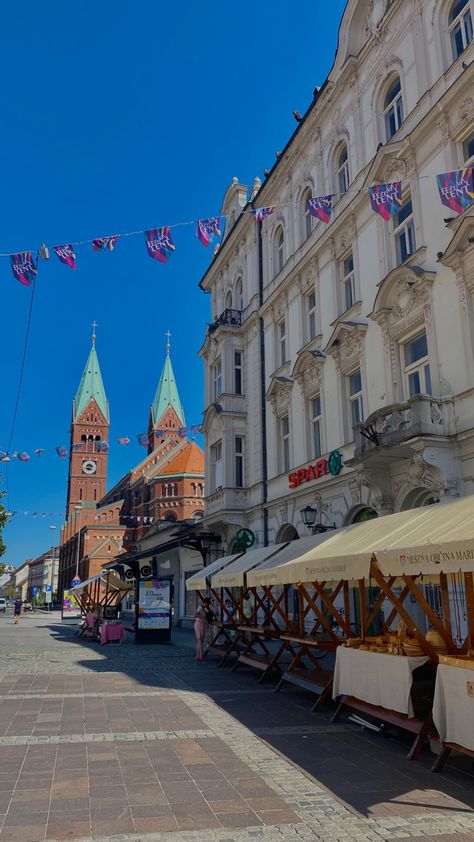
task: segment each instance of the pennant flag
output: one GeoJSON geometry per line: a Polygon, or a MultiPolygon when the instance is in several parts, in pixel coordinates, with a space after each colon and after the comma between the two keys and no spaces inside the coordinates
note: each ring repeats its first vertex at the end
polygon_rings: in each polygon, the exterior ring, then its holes
{"type": "Polygon", "coordinates": [[[178,434],[180,438],[187,436],[190,430],[190,428],[188,427],[182,427],[178,429],[178,434]]]}
{"type": "Polygon", "coordinates": [[[106,250],[113,251],[116,245],[119,238],[119,236],[117,235],[112,236],[94,239],[92,242],[92,246],[94,251],[99,251],[106,250]]]}
{"type": "Polygon", "coordinates": [[[119,437],[117,440],[120,445],[124,446],[129,444],[130,443],[130,439],[126,437],[119,437]]]}
{"type": "Polygon", "coordinates": [[[165,435],[166,437],[167,431],[164,429],[158,429],[156,430],[155,431],[155,437],[158,438],[163,438],[165,435]]]}
{"type": "Polygon", "coordinates": [[[388,220],[402,207],[402,194],[401,181],[398,182],[375,185],[368,188],[372,207],[373,210],[381,215],[383,219],[388,220]]]}
{"type": "Polygon", "coordinates": [[[147,434],[137,434],[137,440],[140,446],[145,447],[147,447],[149,443],[149,439],[147,434]]]}
{"type": "Polygon", "coordinates": [[[42,448],[38,448],[34,450],[34,454],[37,456],[41,456],[41,455],[44,451],[44,449],[42,448]]]}
{"type": "Polygon", "coordinates": [[[72,245],[67,245],[54,247],[54,250],[58,257],[61,262],[67,265],[72,269],[76,269],[76,256],[73,250],[72,245]]]}
{"type": "Polygon", "coordinates": [[[59,446],[55,448],[55,450],[58,456],[63,459],[67,457],[67,451],[66,447],[62,446],[59,446]]]}
{"type": "Polygon", "coordinates": [[[28,462],[30,459],[30,457],[28,453],[24,452],[20,452],[17,454],[17,458],[22,462],[28,462]]]}
{"type": "Polygon", "coordinates": [[[106,441],[102,441],[97,443],[97,449],[99,453],[102,452],[107,452],[108,450],[108,444],[106,441]]]}
{"type": "Polygon", "coordinates": [[[199,424],[195,424],[197,425],[192,425],[190,429],[193,434],[201,432],[201,425],[199,424]]]}
{"type": "Polygon", "coordinates": [[[329,224],[332,210],[332,195],[327,196],[309,198],[307,202],[307,207],[308,211],[312,216],[321,220],[329,224]]]}
{"type": "Polygon", "coordinates": [[[212,242],[215,236],[221,236],[220,217],[215,217],[208,219],[203,219],[198,221],[196,234],[201,243],[206,247],[212,242]]]}
{"type": "Polygon", "coordinates": [[[437,175],[437,184],[441,202],[451,210],[457,214],[461,213],[474,202],[474,186],[473,177],[474,169],[470,167],[463,169],[437,175]]]}
{"type": "Polygon", "coordinates": [[[38,513],[37,512],[33,512],[32,515],[35,519],[36,518],[38,513]]]}
{"type": "Polygon", "coordinates": [[[147,250],[150,257],[163,263],[165,263],[175,249],[171,236],[169,227],[160,227],[162,228],[153,229],[144,232],[147,250]]]}
{"type": "Polygon", "coordinates": [[[84,447],[83,443],[77,443],[72,445],[72,449],[74,452],[78,452],[84,449],[84,447]]]}
{"type": "Polygon", "coordinates": [[[10,255],[11,266],[14,277],[24,285],[29,286],[36,276],[37,272],[37,264],[34,259],[31,252],[24,252],[10,255]]]}
{"type": "Polygon", "coordinates": [[[270,207],[259,208],[254,210],[253,212],[255,216],[256,222],[260,222],[267,217],[275,212],[277,206],[268,206],[270,207]]]}
{"type": "Polygon", "coordinates": [[[0,462],[6,463],[10,462],[10,458],[7,453],[6,455],[0,456],[0,462]]]}

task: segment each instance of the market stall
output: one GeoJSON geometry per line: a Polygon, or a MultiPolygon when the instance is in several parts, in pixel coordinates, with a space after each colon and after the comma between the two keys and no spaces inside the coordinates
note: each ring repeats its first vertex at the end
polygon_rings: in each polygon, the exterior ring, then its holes
{"type": "Polygon", "coordinates": [[[468,755],[474,759],[474,659],[460,659],[441,655],[437,673],[433,709],[433,720],[437,730],[441,744],[441,751],[431,771],[441,771],[451,751],[456,750],[468,755]]]}
{"type": "Polygon", "coordinates": [[[79,635],[92,637],[105,644],[111,640],[123,640],[124,630],[123,624],[117,622],[118,609],[123,599],[135,587],[131,583],[121,579],[115,571],[107,569],[76,586],[70,590],[80,605],[85,618],[79,630],[79,635]],[[106,628],[113,624],[115,628],[106,628]]]}

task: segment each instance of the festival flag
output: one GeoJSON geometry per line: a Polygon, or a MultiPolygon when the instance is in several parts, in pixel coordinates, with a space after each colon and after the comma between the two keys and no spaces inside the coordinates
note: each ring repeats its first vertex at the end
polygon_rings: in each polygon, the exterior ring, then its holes
{"type": "Polygon", "coordinates": [[[84,443],[77,443],[72,445],[72,451],[74,452],[78,452],[82,450],[84,450],[84,443]]]}
{"type": "Polygon", "coordinates": [[[119,437],[117,440],[120,445],[124,446],[129,444],[130,443],[130,439],[126,437],[119,437]]]}
{"type": "Polygon", "coordinates": [[[156,430],[155,431],[155,437],[158,438],[162,438],[166,436],[167,432],[167,430],[165,429],[158,429],[156,430]]]}
{"type": "Polygon", "coordinates": [[[473,176],[474,170],[471,166],[467,168],[447,173],[440,174],[436,176],[438,189],[442,204],[457,214],[461,213],[474,202],[474,185],[473,176]]]}
{"type": "Polygon", "coordinates": [[[175,249],[171,236],[169,227],[160,227],[162,228],[153,229],[144,232],[147,250],[150,257],[163,263],[165,263],[175,249]]]}
{"type": "Polygon", "coordinates": [[[190,429],[193,434],[201,432],[201,424],[194,424],[196,425],[192,425],[190,429]]]}
{"type": "Polygon", "coordinates": [[[44,451],[44,449],[42,448],[38,448],[34,450],[34,454],[39,457],[40,456],[41,456],[44,451]]]}
{"type": "Polygon", "coordinates": [[[92,247],[95,252],[105,250],[113,251],[116,245],[119,238],[119,236],[117,235],[112,236],[97,238],[92,241],[92,247]]]}
{"type": "Polygon", "coordinates": [[[30,457],[28,453],[26,452],[20,452],[18,453],[17,454],[17,458],[22,462],[26,462],[30,461],[30,457]]]}
{"type": "Polygon", "coordinates": [[[398,182],[375,185],[368,188],[372,209],[377,213],[381,215],[383,219],[388,220],[397,212],[399,211],[402,205],[402,192],[401,181],[398,182]]]}
{"type": "Polygon", "coordinates": [[[149,443],[149,439],[147,434],[137,434],[137,440],[140,446],[144,447],[148,447],[149,443]]]}
{"type": "Polygon", "coordinates": [[[332,195],[317,197],[308,199],[307,204],[307,210],[312,216],[321,220],[326,223],[330,222],[332,207],[332,195]]]}
{"type": "Polygon", "coordinates": [[[267,217],[275,212],[277,206],[268,206],[270,207],[259,208],[254,210],[253,212],[255,216],[256,222],[260,222],[267,217]]]}
{"type": "Polygon", "coordinates": [[[180,438],[182,438],[188,435],[190,428],[188,427],[182,427],[178,429],[178,434],[180,438]]]}
{"type": "Polygon", "coordinates": [[[37,264],[34,259],[31,252],[24,252],[10,255],[11,266],[14,277],[24,285],[29,286],[36,276],[37,274],[37,264]]]}
{"type": "Polygon", "coordinates": [[[76,269],[76,256],[73,250],[72,245],[68,245],[58,246],[53,249],[61,262],[67,265],[72,269],[76,269]]]}
{"type": "Polygon", "coordinates": [[[108,444],[106,441],[102,441],[97,443],[97,450],[99,453],[103,453],[108,451],[108,444]]]}
{"type": "Polygon", "coordinates": [[[62,459],[66,458],[67,456],[67,448],[63,446],[59,446],[55,448],[55,450],[58,456],[62,459]]]}
{"type": "Polygon", "coordinates": [[[214,217],[209,219],[202,219],[198,221],[196,234],[201,243],[207,248],[213,240],[215,236],[221,236],[220,217],[214,217]]]}

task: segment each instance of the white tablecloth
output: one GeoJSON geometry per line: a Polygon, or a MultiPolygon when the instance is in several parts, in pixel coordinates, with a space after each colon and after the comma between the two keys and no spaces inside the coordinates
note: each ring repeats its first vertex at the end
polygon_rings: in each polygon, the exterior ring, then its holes
{"type": "Polygon", "coordinates": [[[414,670],[429,661],[429,657],[407,657],[356,650],[351,648],[339,646],[336,652],[336,661],[333,688],[333,698],[343,695],[353,696],[368,703],[406,714],[410,717],[415,716],[410,695],[412,683],[412,674],[414,670]]]}
{"type": "Polygon", "coordinates": [[[474,670],[443,664],[438,665],[433,708],[433,720],[442,741],[452,742],[474,751],[474,697],[467,695],[467,682],[474,683],[474,670]]]}

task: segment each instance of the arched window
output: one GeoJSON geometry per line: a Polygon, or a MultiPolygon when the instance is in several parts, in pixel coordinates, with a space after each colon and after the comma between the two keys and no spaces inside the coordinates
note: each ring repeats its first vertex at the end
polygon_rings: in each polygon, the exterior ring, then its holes
{"type": "Polygon", "coordinates": [[[283,269],[284,263],[284,231],[282,227],[279,227],[275,233],[274,242],[274,261],[275,275],[279,273],[283,269]]]}
{"type": "Polygon", "coordinates": [[[198,486],[199,492],[199,496],[203,496],[203,487],[202,483],[199,483],[198,486]]]}
{"type": "Polygon", "coordinates": [[[308,209],[308,201],[311,197],[312,193],[308,187],[304,192],[301,198],[300,211],[300,220],[301,242],[304,242],[311,234],[313,226],[313,218],[308,209]]]}
{"type": "Polygon", "coordinates": [[[402,94],[400,78],[397,76],[391,82],[384,99],[384,108],[383,113],[384,117],[386,141],[389,141],[392,136],[398,131],[404,119],[402,94]]]}
{"type": "Polygon", "coordinates": [[[241,311],[243,310],[243,282],[241,277],[238,277],[235,283],[234,292],[234,308],[241,311]]]}
{"type": "Polygon", "coordinates": [[[336,158],[337,186],[340,194],[344,194],[348,189],[350,181],[348,151],[347,146],[345,143],[340,146],[336,158]]]}
{"type": "Polygon", "coordinates": [[[454,0],[451,6],[448,20],[453,56],[453,60],[456,60],[471,42],[473,37],[473,27],[470,6],[470,0],[454,0]]]}
{"type": "Polygon", "coordinates": [[[171,522],[175,522],[177,519],[177,518],[174,512],[169,511],[171,512],[167,512],[164,517],[164,520],[171,522]]]}
{"type": "Polygon", "coordinates": [[[232,291],[228,290],[225,297],[225,304],[224,309],[232,309],[232,291]]]}

